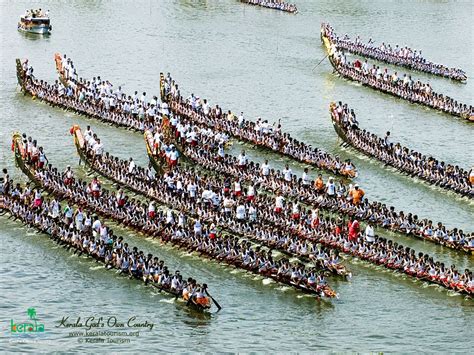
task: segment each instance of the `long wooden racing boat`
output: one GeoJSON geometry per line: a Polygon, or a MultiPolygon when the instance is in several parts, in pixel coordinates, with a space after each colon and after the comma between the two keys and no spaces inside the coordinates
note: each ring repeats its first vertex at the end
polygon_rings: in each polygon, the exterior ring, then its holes
{"type": "MultiPolygon", "coordinates": [[[[210,116],[190,109],[190,106],[183,97],[175,98],[166,91],[164,75],[160,73],[160,86],[161,100],[167,104],[171,112],[178,116],[185,117],[193,124],[199,127],[203,127],[224,133],[242,142],[251,144],[256,148],[262,149],[314,167],[320,170],[324,170],[347,179],[352,179],[357,177],[358,173],[356,168],[349,170],[339,169],[335,169],[336,159],[326,152],[321,149],[313,147],[297,140],[288,133],[283,133],[288,141],[284,142],[282,139],[274,146],[259,140],[250,138],[245,135],[238,132],[239,130],[234,121],[234,128],[230,128],[218,121],[213,121],[210,116]],[[321,164],[313,157],[308,158],[307,156],[303,157],[285,151],[285,145],[289,141],[298,146],[303,146],[305,150],[309,151],[310,155],[315,153],[324,155],[331,163],[321,164]]],[[[250,128],[256,123],[251,121],[246,121],[250,128]]]]}
{"type": "MultiPolygon", "coordinates": [[[[354,77],[346,73],[341,69],[341,65],[338,64],[334,56],[334,55],[337,50],[336,46],[332,43],[328,37],[321,31],[320,36],[326,50],[328,59],[333,67],[335,72],[344,78],[359,83],[364,86],[368,87],[372,89],[407,101],[411,103],[416,104],[433,109],[434,110],[455,116],[460,117],[469,121],[474,122],[474,116],[472,112],[472,106],[470,113],[462,112],[455,112],[451,110],[444,110],[428,103],[418,100],[412,100],[389,90],[384,90],[373,85],[368,82],[361,81],[354,77]]],[[[432,92],[433,95],[443,96],[442,95],[432,92]]]]}
{"type": "Polygon", "coordinates": [[[74,144],[76,148],[76,150],[82,162],[86,162],[87,161],[87,157],[85,155],[85,144],[84,137],[81,130],[79,125],[74,125],[70,130],[71,135],[73,135],[74,144]]]}
{"type": "MultiPolygon", "coordinates": [[[[341,125],[336,121],[335,117],[331,114],[331,120],[334,128],[337,134],[343,141],[344,142],[350,144],[350,141],[341,125]]],[[[332,112],[333,103],[331,103],[330,112],[332,112]]]]}
{"type": "MultiPolygon", "coordinates": [[[[16,59],[17,65],[16,64],[17,76],[18,82],[24,95],[28,95],[34,98],[34,99],[38,99],[54,107],[58,107],[67,111],[70,111],[83,116],[90,119],[94,119],[108,125],[123,128],[137,132],[143,133],[143,131],[131,125],[110,120],[93,113],[67,105],[62,104],[50,99],[49,97],[41,97],[36,95],[36,93],[29,89],[26,84],[26,74],[22,67],[22,63],[20,59],[16,59]]],[[[80,87],[80,84],[77,85],[80,87]]]]}
{"type": "MultiPolygon", "coordinates": [[[[330,104],[329,110],[332,123],[335,130],[339,137],[348,145],[352,147],[370,158],[374,158],[378,160],[387,165],[391,166],[396,169],[400,172],[408,175],[412,177],[416,177],[423,181],[428,183],[431,185],[435,184],[435,185],[448,191],[450,191],[460,195],[471,199],[474,198],[474,192],[470,191],[466,191],[463,189],[458,189],[447,186],[443,184],[441,179],[437,180],[433,180],[424,175],[414,174],[412,171],[401,169],[387,161],[382,160],[378,159],[375,155],[368,152],[354,145],[351,139],[347,135],[347,130],[338,120],[334,111],[336,105],[334,102],[330,104]]],[[[441,162],[446,166],[452,165],[441,162]]],[[[366,129],[365,131],[370,134],[366,129]]],[[[467,175],[465,179],[468,179],[467,175]]]]}
{"type": "MultiPolygon", "coordinates": [[[[66,199],[74,204],[79,204],[88,209],[93,209],[96,214],[106,218],[110,218],[126,227],[134,230],[138,233],[155,237],[161,233],[160,229],[150,234],[151,231],[145,229],[145,225],[135,220],[128,220],[126,221],[120,218],[106,209],[97,209],[95,204],[92,204],[88,199],[77,196],[75,197],[67,193],[60,193],[40,182],[39,186],[45,190],[61,199],[66,199]]],[[[314,294],[318,298],[322,296],[322,292],[326,297],[337,297],[337,293],[328,286],[320,289],[311,289],[303,285],[299,285],[299,289],[304,290],[308,293],[314,294]]],[[[260,274],[257,268],[248,269],[248,271],[256,274],[260,274]]],[[[189,251],[197,251],[190,243],[187,247],[189,251]]],[[[274,274],[266,276],[273,278],[278,282],[284,282],[279,280],[274,274]]],[[[178,242],[170,240],[172,244],[178,242]]],[[[166,243],[168,240],[161,238],[166,243]]],[[[202,249],[198,252],[202,253],[202,249]]],[[[287,283],[286,284],[291,286],[291,284],[287,283]]],[[[83,183],[80,180],[79,183],[83,183]]]]}
{"type": "MultiPolygon", "coordinates": [[[[74,134],[74,139],[76,148],[83,161],[90,169],[104,177],[133,192],[141,195],[145,197],[151,198],[161,205],[165,205],[172,209],[182,210],[193,218],[197,216],[190,211],[183,208],[178,205],[171,205],[165,201],[156,198],[152,195],[148,194],[146,190],[137,188],[130,184],[125,182],[110,174],[97,168],[93,161],[88,157],[83,144],[75,143],[81,141],[82,133],[79,126],[76,125],[71,129],[71,133],[74,134]]],[[[251,233],[239,233],[233,230],[229,230],[224,226],[218,226],[223,230],[227,230],[228,235],[235,235],[246,240],[251,240],[255,243],[267,247],[271,250],[276,250],[290,257],[307,262],[312,262],[308,257],[294,253],[290,253],[289,251],[274,243],[260,240],[251,233]]],[[[350,279],[352,275],[345,266],[341,265],[337,268],[329,268],[323,265],[319,265],[319,263],[315,263],[317,269],[325,272],[328,276],[335,275],[350,279]]],[[[133,179],[133,173],[129,175],[129,179],[133,179]]]]}
{"type": "MultiPolygon", "coordinates": [[[[112,265],[106,263],[105,258],[102,258],[97,255],[92,255],[88,252],[67,240],[66,240],[59,235],[56,228],[46,228],[41,225],[29,222],[24,217],[24,215],[14,213],[11,209],[11,204],[6,203],[3,207],[16,219],[20,219],[22,223],[43,233],[49,235],[50,239],[68,250],[74,251],[74,255],[78,252],[86,255],[90,258],[99,262],[108,270],[112,269],[112,265]]],[[[159,290],[160,293],[168,294],[176,299],[180,299],[185,302],[185,305],[195,310],[202,312],[208,312],[211,308],[211,304],[208,297],[202,302],[196,302],[195,298],[190,298],[188,294],[184,295],[168,287],[164,287],[161,285],[157,284],[149,279],[145,280],[137,274],[132,274],[122,273],[122,269],[119,275],[134,277],[132,278],[143,282],[147,286],[153,287],[159,290]]],[[[51,216],[47,215],[43,217],[48,219],[49,223],[58,223],[51,216]]],[[[105,249],[112,250],[112,246],[108,245],[105,249]]],[[[222,308],[217,303],[218,307],[218,311],[222,308]]]]}
{"type": "MultiPolygon", "coordinates": [[[[455,68],[448,68],[447,66],[430,61],[425,58],[416,57],[418,58],[398,56],[395,51],[391,50],[391,46],[383,43],[383,47],[376,47],[372,44],[375,42],[364,44],[359,41],[355,41],[346,36],[342,39],[335,33],[333,27],[326,23],[321,23],[321,30],[329,34],[331,38],[335,39],[334,43],[336,44],[338,48],[353,54],[372,59],[382,62],[430,74],[463,82],[467,80],[466,74],[463,70],[455,68]],[[387,45],[390,49],[386,49],[387,45]]],[[[415,54],[416,50],[411,53],[415,54]]],[[[421,51],[417,54],[421,55],[421,51]]]]}
{"type": "Polygon", "coordinates": [[[284,1],[266,0],[240,0],[240,2],[246,4],[255,6],[259,7],[272,9],[284,12],[295,14],[299,13],[298,12],[296,5],[292,4],[285,3],[284,1]]]}

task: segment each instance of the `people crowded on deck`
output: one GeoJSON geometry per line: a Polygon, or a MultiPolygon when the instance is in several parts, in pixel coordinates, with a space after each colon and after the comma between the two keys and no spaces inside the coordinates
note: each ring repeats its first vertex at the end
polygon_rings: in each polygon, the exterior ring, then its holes
{"type": "MultiPolygon", "coordinates": [[[[357,176],[357,171],[352,163],[347,165],[323,150],[301,142],[282,131],[280,121],[271,125],[268,121],[260,118],[255,122],[246,120],[241,113],[237,118],[230,110],[225,115],[217,104],[212,110],[207,100],[201,100],[192,95],[186,100],[180,96],[178,87],[168,74],[165,81],[166,94],[171,93],[173,110],[179,111],[180,115],[170,114],[168,104],[164,102],[160,104],[156,95],[148,103],[145,92],[140,96],[137,91],[132,95],[125,95],[120,88],[114,90],[113,85],[109,82],[98,77],[91,80],[77,79],[77,73],[71,60],[64,56],[61,60],[65,80],[57,80],[53,85],[42,80],[38,80],[34,77],[32,68],[26,60],[23,64],[26,90],[34,96],[53,104],[68,108],[91,116],[107,122],[141,131],[150,130],[155,133],[157,127],[161,127],[163,115],[168,115],[172,126],[185,117],[201,130],[207,129],[212,134],[223,136],[225,141],[231,136],[260,145],[295,159],[344,176],[353,177],[357,176]],[[67,81],[66,85],[61,81],[67,81]]],[[[181,127],[180,136],[191,140],[194,132],[181,127]]]]}
{"type": "Polygon", "coordinates": [[[284,195],[297,199],[309,205],[318,207],[345,214],[375,223],[381,227],[407,234],[421,236],[442,244],[450,245],[454,247],[463,247],[469,244],[466,240],[466,235],[461,231],[455,229],[452,238],[436,239],[424,230],[433,222],[426,219],[420,219],[415,215],[401,211],[397,213],[394,208],[376,201],[371,202],[361,194],[362,189],[352,185],[346,186],[341,180],[337,186],[334,179],[330,177],[325,183],[321,174],[313,181],[314,189],[310,188],[308,170],[299,178],[288,169],[280,170],[272,168],[267,160],[262,164],[247,160],[245,165],[241,165],[239,158],[228,154],[220,155],[219,150],[220,145],[214,141],[201,144],[199,135],[196,136],[196,144],[188,144],[184,141],[181,147],[182,151],[187,158],[210,170],[223,175],[230,179],[239,178],[239,189],[242,189],[241,182],[255,184],[256,187],[275,193],[280,192],[284,195]],[[407,225],[414,226],[406,229],[407,225]]]}
{"type": "Polygon", "coordinates": [[[242,2],[253,5],[275,9],[288,12],[295,13],[297,12],[297,8],[296,5],[284,2],[283,0],[241,0],[241,2],[242,2]]]}
{"type": "MultiPolygon", "coordinates": [[[[219,214],[216,210],[215,199],[203,193],[192,199],[187,198],[187,193],[174,189],[180,187],[179,183],[174,184],[169,175],[167,179],[151,183],[146,180],[141,183],[134,173],[130,174],[130,169],[125,172],[128,178],[125,183],[138,189],[138,185],[156,199],[174,208],[178,208],[181,212],[175,212],[170,210],[166,212],[154,208],[152,213],[147,205],[123,195],[120,190],[116,194],[99,187],[98,193],[94,193],[93,186],[95,178],[90,183],[77,179],[67,186],[64,181],[64,173],[60,173],[49,165],[46,169],[36,170],[36,176],[46,189],[58,196],[65,197],[77,204],[94,210],[98,213],[118,220],[125,225],[138,229],[155,237],[160,235],[164,238],[173,239],[177,243],[175,232],[180,236],[179,243],[186,242],[189,247],[202,253],[207,251],[214,259],[223,252],[219,249],[215,249],[211,254],[212,247],[218,247],[218,242],[210,246],[209,241],[217,238],[217,230],[206,221],[210,218],[220,223],[219,214]],[[207,222],[200,223],[199,234],[196,228],[196,224],[183,213],[194,215],[197,221],[202,220],[207,222]]],[[[279,281],[285,282],[286,274],[277,275],[278,268],[283,259],[274,261],[262,251],[258,261],[246,266],[245,269],[272,277],[279,281]]],[[[230,217],[227,228],[241,235],[252,230],[245,220],[239,224],[230,217]]],[[[328,296],[334,297],[333,291],[323,285],[309,285],[303,282],[300,286],[318,294],[323,292],[328,296]]],[[[108,154],[100,159],[95,159],[91,154],[91,159],[99,164],[104,168],[109,167],[111,171],[115,170],[108,160],[108,154]]],[[[225,256],[227,262],[240,263],[235,257],[235,252],[225,256]]],[[[335,270],[340,268],[335,267],[329,268],[335,270]]],[[[302,281],[306,275],[302,273],[302,281]]],[[[270,233],[268,226],[266,234],[270,233]]],[[[146,172],[147,179],[150,175],[146,172]]],[[[69,217],[72,218],[72,210],[69,217]]],[[[126,160],[127,165],[131,164],[126,160]]]]}
{"type": "MultiPolygon", "coordinates": [[[[433,236],[425,235],[422,231],[429,221],[425,219],[419,220],[417,216],[395,212],[393,208],[388,209],[385,204],[375,202],[369,203],[365,198],[358,207],[341,198],[349,190],[344,184],[339,184],[340,188],[336,194],[339,198],[329,198],[333,195],[318,194],[306,188],[303,183],[291,183],[286,189],[286,193],[293,193],[300,188],[306,202],[323,208],[370,219],[379,225],[396,230],[400,230],[401,219],[409,223],[412,218],[417,228],[404,229],[405,233],[421,235],[427,238],[433,238],[433,236]]],[[[25,62],[24,70],[31,74],[26,81],[33,93],[41,96],[42,92],[49,97],[50,102],[62,102],[67,107],[77,107],[88,110],[88,114],[128,127],[143,130],[148,127],[154,131],[161,119],[161,115],[155,116],[151,120],[147,117],[138,118],[138,113],[125,114],[123,110],[117,109],[121,104],[118,104],[114,112],[107,111],[107,101],[103,101],[97,92],[97,101],[93,95],[89,102],[76,100],[74,95],[68,96],[61,94],[61,85],[58,81],[53,85],[54,90],[46,83],[35,80],[28,63],[25,62]],[[33,87],[42,89],[37,91],[33,87]]],[[[189,115],[172,116],[171,121],[184,122],[184,118],[189,119],[194,125],[209,121],[213,116],[216,123],[212,128],[218,128],[221,123],[231,122],[223,119],[222,110],[217,106],[210,115],[205,117],[200,113],[199,101],[195,99],[195,108],[190,110],[189,115]],[[200,120],[192,120],[191,117],[196,117],[200,120]]],[[[222,170],[228,171],[233,169],[231,162],[232,157],[228,156],[225,163],[219,163],[226,157],[221,148],[219,158],[211,157],[211,152],[204,150],[190,155],[195,159],[199,158],[201,161],[207,161],[207,167],[218,167],[222,170]]],[[[180,98],[179,89],[168,74],[165,80],[165,91],[180,98]]],[[[454,245],[462,246],[466,245],[464,236],[458,236],[455,232],[454,245]]],[[[101,89],[108,87],[108,83],[99,79],[94,80],[101,89]]],[[[108,92],[119,97],[126,97],[120,90],[112,91],[109,86],[108,92]]],[[[236,132],[245,120],[241,113],[237,121],[236,132]]],[[[132,99],[135,103],[139,95],[136,91],[132,99]]],[[[445,239],[437,242],[452,244],[445,239]]],[[[282,133],[278,126],[274,132],[282,133]]],[[[179,105],[187,109],[188,105],[179,105]]],[[[335,165],[338,170],[343,167],[335,165]]],[[[325,161],[322,166],[327,166],[325,161]]],[[[287,140],[285,146],[289,146],[287,140]]],[[[248,164],[250,168],[254,164],[248,164]]],[[[294,180],[298,181],[295,175],[294,180]]],[[[214,129],[218,132],[222,130],[214,129]]],[[[280,179],[279,184],[283,183],[280,179]]]]}
{"type": "Polygon", "coordinates": [[[348,105],[340,102],[331,106],[331,113],[333,117],[343,129],[352,146],[368,155],[376,158],[384,163],[394,167],[398,170],[420,178],[444,188],[449,189],[466,196],[474,197],[474,187],[470,179],[470,172],[456,165],[448,164],[432,157],[415,151],[392,141],[391,133],[388,131],[383,138],[376,135],[364,129],[360,129],[356,120],[354,111],[349,108],[348,105]]]}
{"type": "MultiPolygon", "coordinates": [[[[164,176],[166,187],[149,181],[141,183],[139,179],[129,175],[122,183],[133,189],[142,184],[149,196],[162,196],[160,201],[181,211],[169,212],[158,211],[151,216],[145,204],[136,200],[127,198],[123,207],[118,209],[118,200],[116,195],[104,189],[97,195],[89,193],[87,182],[78,180],[69,186],[63,185],[63,176],[50,166],[49,170],[37,170],[37,176],[42,182],[47,190],[93,209],[101,213],[119,220],[126,225],[137,228],[153,236],[168,231],[168,238],[186,245],[192,243],[194,250],[224,257],[228,261],[238,261],[239,265],[247,265],[245,255],[251,252],[247,249],[243,250],[242,243],[222,244],[222,238],[218,237],[216,231],[206,223],[199,222],[199,229],[195,229],[197,221],[214,220],[219,226],[226,216],[215,214],[220,209],[211,195],[203,194],[192,199],[188,198],[184,185],[173,180],[172,175],[164,176]],[[196,222],[187,219],[183,212],[194,212],[196,222]]],[[[263,231],[263,236],[273,237],[269,229],[265,234],[265,227],[274,227],[274,233],[284,233],[289,238],[290,248],[298,248],[317,256],[325,253],[316,247],[314,243],[320,243],[360,257],[371,262],[402,271],[414,277],[438,283],[461,292],[472,292],[464,283],[460,284],[455,277],[454,268],[447,272],[443,264],[435,261],[429,256],[404,247],[376,235],[369,241],[361,236],[360,228],[353,227],[359,223],[353,219],[347,222],[328,217],[321,217],[318,212],[311,213],[312,220],[302,215],[303,211],[297,210],[300,215],[298,220],[279,217],[272,220],[272,213],[267,209],[263,218],[259,222],[264,228],[257,230],[254,225],[248,230],[256,234],[263,231]]],[[[273,273],[281,267],[285,268],[285,263],[278,264],[265,253],[258,257],[256,262],[251,264],[253,271],[266,274],[269,270],[273,273]]],[[[127,174],[127,170],[120,163],[116,168],[109,160],[106,152],[103,158],[97,161],[101,168],[127,174]]],[[[300,278],[288,271],[289,278],[294,282],[300,278]]],[[[238,224],[230,218],[226,220],[233,226],[238,224]]],[[[306,275],[304,286],[309,287],[308,277],[306,275]]],[[[330,259],[338,261],[337,255],[332,255],[330,259]]],[[[216,193],[210,185],[207,190],[216,193]]],[[[147,179],[148,174],[143,174],[143,178],[147,179]]],[[[193,172],[185,172],[192,177],[193,172]]],[[[441,232],[446,233],[445,228],[441,228],[441,232]]],[[[111,160],[120,161],[109,156],[111,160]]],[[[128,165],[129,161],[122,161],[128,165]]]]}
{"type": "Polygon", "coordinates": [[[363,43],[358,35],[355,40],[351,40],[346,33],[341,39],[335,32],[333,28],[328,24],[322,23],[322,33],[329,38],[331,42],[335,44],[338,49],[345,50],[351,53],[371,58],[391,64],[398,65],[425,72],[458,80],[467,80],[466,74],[463,70],[456,68],[450,68],[444,65],[432,62],[423,57],[422,51],[410,48],[407,46],[399,46],[398,44],[393,47],[389,44],[382,43],[379,47],[370,39],[367,43],[363,43]]]}
{"type": "Polygon", "coordinates": [[[206,297],[197,297],[197,293],[206,291],[207,284],[200,285],[192,278],[184,279],[178,271],[173,274],[163,262],[151,254],[145,254],[136,247],[129,246],[122,238],[115,235],[113,229],[96,216],[79,206],[76,210],[68,204],[63,208],[61,203],[55,198],[43,197],[41,191],[24,189],[18,183],[11,193],[7,193],[2,196],[4,205],[15,218],[50,235],[52,239],[65,246],[75,249],[75,253],[85,254],[104,263],[107,268],[113,268],[118,270],[122,273],[142,280],[147,284],[151,283],[186,300],[192,299],[198,304],[205,307],[210,307],[210,300],[206,297]]]}
{"type": "Polygon", "coordinates": [[[191,96],[186,99],[182,97],[178,86],[168,73],[164,80],[165,92],[171,102],[171,108],[173,112],[177,113],[180,119],[186,118],[188,123],[208,127],[215,131],[224,132],[230,136],[262,146],[290,157],[299,161],[349,177],[354,177],[357,175],[355,167],[351,164],[351,170],[345,170],[345,166],[340,160],[333,157],[328,153],[319,148],[315,148],[300,141],[283,132],[280,121],[271,124],[266,120],[259,118],[254,122],[245,119],[242,113],[238,117],[229,110],[225,114],[218,104],[213,108],[207,108],[211,106],[206,99],[201,100],[192,94],[191,96]]]}
{"type": "Polygon", "coordinates": [[[406,74],[401,75],[396,72],[390,73],[387,68],[382,69],[381,67],[375,64],[369,65],[366,59],[363,64],[358,58],[351,63],[347,58],[344,52],[336,46],[331,43],[330,55],[337,71],[342,75],[363,84],[407,100],[414,103],[419,103],[450,114],[467,118],[474,116],[474,106],[459,102],[448,96],[434,92],[429,83],[424,83],[419,80],[413,80],[411,76],[406,74]]]}
{"type": "Polygon", "coordinates": [[[28,9],[26,10],[24,15],[22,16],[26,19],[37,18],[49,18],[49,11],[48,9],[45,13],[41,8],[37,9],[28,9]]]}
{"type": "Polygon", "coordinates": [[[162,112],[156,95],[149,102],[146,98],[146,92],[139,96],[137,91],[132,95],[125,96],[119,86],[116,90],[109,81],[103,80],[99,77],[95,77],[91,80],[79,79],[73,62],[65,56],[61,58],[61,66],[62,80],[57,80],[52,84],[35,78],[32,68],[26,60],[23,64],[23,69],[25,77],[25,89],[34,96],[53,104],[77,111],[117,125],[128,127],[136,130],[143,131],[147,128],[152,129],[155,125],[155,119],[159,119],[162,112]]]}

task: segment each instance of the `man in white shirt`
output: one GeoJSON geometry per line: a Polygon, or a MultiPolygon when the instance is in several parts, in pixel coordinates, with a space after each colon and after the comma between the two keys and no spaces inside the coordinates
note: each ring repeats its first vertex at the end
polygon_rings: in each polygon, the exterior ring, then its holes
{"type": "Polygon", "coordinates": [[[261,175],[265,177],[269,176],[270,172],[270,166],[267,159],[265,159],[265,160],[261,167],[261,175]]]}
{"type": "Polygon", "coordinates": [[[245,152],[245,150],[242,150],[241,154],[238,157],[238,166],[241,168],[245,168],[247,164],[247,158],[245,152]]]}
{"type": "Polygon", "coordinates": [[[238,117],[238,123],[239,127],[242,127],[244,122],[245,121],[243,112],[242,111],[238,117]]]}
{"type": "Polygon", "coordinates": [[[129,162],[128,169],[129,174],[132,174],[134,171],[136,166],[133,160],[133,158],[130,158],[129,162]]]}
{"type": "Polygon", "coordinates": [[[308,173],[308,168],[305,168],[303,173],[302,176],[302,184],[306,187],[307,185],[308,187],[310,183],[310,179],[308,173]]]}
{"type": "Polygon", "coordinates": [[[330,197],[335,197],[336,195],[336,185],[335,185],[333,177],[330,177],[327,183],[326,184],[326,194],[330,197]]]}
{"type": "Polygon", "coordinates": [[[292,171],[289,167],[287,163],[285,166],[285,169],[282,171],[283,175],[285,181],[290,182],[291,182],[292,178],[292,171]]]}
{"type": "Polygon", "coordinates": [[[169,157],[169,163],[170,167],[174,167],[177,166],[178,161],[179,153],[176,148],[177,147],[173,146],[172,147],[169,157]]]}
{"type": "Polygon", "coordinates": [[[277,213],[281,213],[283,209],[284,205],[285,198],[284,200],[284,198],[279,192],[275,199],[275,210],[273,210],[277,213]]]}
{"type": "Polygon", "coordinates": [[[246,209],[244,204],[240,202],[236,209],[236,216],[237,220],[241,221],[245,220],[246,216],[246,209]]]}
{"type": "Polygon", "coordinates": [[[94,157],[100,159],[102,156],[104,151],[104,147],[99,138],[98,137],[97,142],[93,147],[94,157]]]}
{"type": "Polygon", "coordinates": [[[365,238],[367,243],[371,243],[375,242],[375,232],[373,227],[372,222],[369,222],[366,227],[365,232],[365,238]]]}

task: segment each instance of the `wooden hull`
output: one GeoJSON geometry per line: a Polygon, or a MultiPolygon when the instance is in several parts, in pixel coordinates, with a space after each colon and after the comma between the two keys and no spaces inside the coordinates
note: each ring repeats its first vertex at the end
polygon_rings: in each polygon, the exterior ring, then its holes
{"type": "Polygon", "coordinates": [[[144,136],[144,137],[146,148],[150,163],[155,170],[158,174],[162,175],[164,174],[166,170],[167,164],[165,160],[160,158],[153,154],[153,147],[152,145],[153,139],[150,131],[145,131],[144,136]]]}
{"type": "Polygon", "coordinates": [[[421,102],[416,102],[409,99],[406,99],[400,96],[395,93],[381,89],[355,79],[339,70],[339,66],[337,65],[331,52],[331,43],[329,39],[321,33],[321,39],[323,43],[328,54],[329,60],[335,71],[344,78],[361,84],[362,85],[385,94],[390,95],[397,98],[402,99],[411,103],[426,107],[446,114],[462,118],[470,122],[474,121],[474,118],[471,116],[450,112],[443,111],[443,110],[421,102]]]}
{"type": "Polygon", "coordinates": [[[21,61],[18,57],[16,60],[16,71],[18,84],[20,85],[21,89],[25,94],[27,93],[25,85],[25,80],[26,74],[24,70],[23,69],[21,61]]]}
{"type": "Polygon", "coordinates": [[[332,106],[333,108],[332,103],[329,112],[330,110],[330,115],[333,126],[338,136],[345,142],[349,144],[350,144],[350,141],[347,136],[345,131],[342,126],[338,123],[336,119],[332,113],[332,106]]]}
{"type": "Polygon", "coordinates": [[[62,65],[62,59],[60,54],[59,53],[55,53],[54,57],[55,59],[55,64],[59,79],[63,85],[63,86],[68,87],[68,83],[67,78],[66,78],[64,69],[62,65]]]}
{"type": "Polygon", "coordinates": [[[13,134],[12,142],[14,153],[15,162],[17,167],[36,185],[41,185],[39,181],[36,177],[35,172],[32,168],[29,167],[26,161],[28,158],[26,155],[26,151],[21,136],[18,132],[13,134]]]}
{"type": "Polygon", "coordinates": [[[85,163],[87,162],[87,158],[85,150],[85,143],[83,135],[81,130],[79,126],[75,125],[70,129],[70,133],[73,135],[74,143],[77,152],[79,156],[81,161],[85,163]]]}

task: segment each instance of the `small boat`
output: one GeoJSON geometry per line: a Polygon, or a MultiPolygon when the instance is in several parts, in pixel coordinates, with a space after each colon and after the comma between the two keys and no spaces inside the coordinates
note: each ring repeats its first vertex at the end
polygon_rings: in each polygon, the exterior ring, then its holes
{"type": "Polygon", "coordinates": [[[50,34],[52,29],[49,16],[47,13],[45,14],[40,10],[33,10],[33,14],[28,10],[25,14],[20,17],[20,21],[18,23],[18,30],[22,32],[28,33],[39,34],[50,34]]]}

